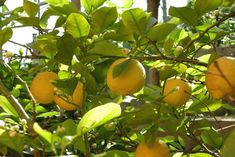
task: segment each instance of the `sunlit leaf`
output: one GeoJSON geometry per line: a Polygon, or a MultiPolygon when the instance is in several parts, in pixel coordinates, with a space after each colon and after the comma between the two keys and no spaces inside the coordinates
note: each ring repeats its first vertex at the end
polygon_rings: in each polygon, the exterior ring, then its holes
{"type": "Polygon", "coordinates": [[[149,33],[147,35],[150,39],[156,41],[154,40],[159,41],[164,40],[172,31],[176,26],[175,24],[167,23],[161,23],[163,24],[158,24],[150,29],[149,33]]]}
{"type": "Polygon", "coordinates": [[[83,37],[88,35],[90,31],[90,26],[85,17],[78,13],[72,13],[72,15],[71,13],[67,19],[66,24],[65,28],[66,26],[66,32],[67,32],[73,36],[74,38],[78,38],[83,37]]]}
{"type": "Polygon", "coordinates": [[[81,0],[81,3],[82,5],[85,9],[88,14],[95,10],[96,9],[103,4],[106,0],[81,0]]]}
{"type": "Polygon", "coordinates": [[[40,51],[41,54],[51,59],[54,58],[55,55],[57,51],[57,47],[56,42],[57,44],[58,37],[54,35],[43,34],[43,35],[38,36],[32,46],[35,50],[40,51]]]}
{"type": "Polygon", "coordinates": [[[33,17],[35,17],[39,10],[39,6],[35,3],[32,2],[28,0],[24,0],[23,5],[23,7],[25,11],[28,15],[28,16],[33,17]]]}
{"type": "Polygon", "coordinates": [[[118,16],[116,7],[104,7],[102,8],[101,8],[95,11],[92,15],[92,20],[94,24],[94,27],[97,32],[101,32],[116,21],[117,17],[118,16]]]}
{"type": "Polygon", "coordinates": [[[37,118],[44,117],[44,118],[49,117],[57,116],[60,115],[60,112],[54,111],[50,111],[52,112],[48,112],[40,114],[37,115],[37,118]]]}
{"type": "Polygon", "coordinates": [[[42,129],[40,125],[38,123],[34,123],[33,126],[34,131],[40,136],[44,139],[50,144],[52,144],[52,133],[46,130],[42,129]]]}
{"type": "Polygon", "coordinates": [[[109,103],[99,106],[96,107],[88,111],[82,118],[79,123],[77,127],[77,135],[80,136],[92,129],[97,127],[111,120],[112,119],[117,117],[120,116],[121,112],[121,108],[119,104],[113,103],[109,103]]]}
{"type": "Polygon", "coordinates": [[[98,54],[104,56],[124,56],[126,55],[122,53],[122,49],[115,44],[110,42],[104,41],[99,42],[95,43],[94,47],[88,51],[88,53],[93,54],[98,54]]]}
{"type": "Polygon", "coordinates": [[[66,4],[69,4],[69,1],[67,0],[46,0],[44,1],[53,6],[57,6],[60,7],[66,4]]]}
{"type": "Polygon", "coordinates": [[[146,32],[147,28],[148,21],[150,16],[145,12],[142,9],[138,8],[135,8],[127,10],[122,13],[122,19],[125,26],[131,31],[136,34],[144,34],[146,32]]]}
{"type": "Polygon", "coordinates": [[[7,113],[16,117],[18,117],[19,116],[15,109],[14,108],[6,98],[6,97],[0,95],[0,107],[7,113]]]}

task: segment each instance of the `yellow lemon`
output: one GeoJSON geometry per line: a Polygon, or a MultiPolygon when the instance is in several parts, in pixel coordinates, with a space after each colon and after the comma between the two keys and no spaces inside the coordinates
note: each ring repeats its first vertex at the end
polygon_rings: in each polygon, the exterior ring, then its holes
{"type": "Polygon", "coordinates": [[[209,92],[214,99],[220,99],[230,97],[228,96],[235,97],[235,58],[233,57],[222,57],[217,59],[212,63],[209,65],[208,70],[206,73],[206,86],[209,92]]]}
{"type": "Polygon", "coordinates": [[[121,95],[129,95],[137,92],[141,89],[143,88],[145,81],[146,73],[145,75],[145,70],[142,64],[138,61],[134,59],[130,59],[130,61],[127,66],[121,73],[121,74],[116,77],[113,76],[113,71],[116,66],[122,63],[127,60],[129,59],[127,58],[120,58],[122,59],[118,59],[112,63],[112,64],[109,68],[107,74],[107,84],[108,86],[111,90],[112,91],[121,95]]]}
{"type": "Polygon", "coordinates": [[[168,147],[163,141],[159,140],[158,140],[151,146],[147,145],[145,141],[142,141],[137,147],[136,151],[135,152],[135,156],[133,157],[170,157],[170,153],[168,149],[168,147]]]}
{"type": "Polygon", "coordinates": [[[169,105],[175,107],[179,107],[186,103],[189,99],[191,95],[191,88],[188,83],[180,79],[170,79],[168,80],[167,80],[164,87],[163,92],[164,99],[163,100],[169,105]]]}
{"type": "Polygon", "coordinates": [[[54,100],[54,87],[52,83],[50,82],[53,80],[58,79],[58,75],[56,73],[52,72],[42,72],[38,74],[37,74],[32,81],[30,88],[30,90],[33,96],[38,103],[47,104],[52,103],[54,100]]]}
{"type": "Polygon", "coordinates": [[[69,111],[75,110],[79,108],[82,108],[83,100],[84,96],[83,91],[83,83],[82,83],[79,81],[76,86],[75,90],[73,92],[72,96],[67,96],[69,97],[64,96],[63,93],[57,92],[54,98],[55,103],[61,108],[61,109],[69,111]]]}

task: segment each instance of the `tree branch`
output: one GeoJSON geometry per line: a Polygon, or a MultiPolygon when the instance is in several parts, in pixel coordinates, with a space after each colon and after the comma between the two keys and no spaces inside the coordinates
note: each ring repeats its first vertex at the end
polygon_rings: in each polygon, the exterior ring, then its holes
{"type": "Polygon", "coordinates": [[[8,100],[14,108],[19,115],[21,119],[25,119],[29,125],[31,122],[31,121],[28,115],[25,111],[22,106],[18,101],[8,90],[2,82],[1,78],[0,81],[0,91],[8,100]]]}
{"type": "Polygon", "coordinates": [[[152,13],[152,16],[156,18],[158,21],[158,12],[160,4],[160,0],[147,0],[147,11],[152,13]]]}

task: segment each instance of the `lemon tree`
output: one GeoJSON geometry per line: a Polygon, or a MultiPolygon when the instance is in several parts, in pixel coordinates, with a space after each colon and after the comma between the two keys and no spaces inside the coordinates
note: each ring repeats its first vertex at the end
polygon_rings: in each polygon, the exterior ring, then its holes
{"type": "MultiPolygon", "coordinates": [[[[173,156],[224,157],[233,156],[234,144],[233,134],[234,122],[235,87],[234,30],[234,0],[189,0],[187,5],[180,7],[169,6],[170,1],[151,1],[161,3],[162,8],[168,7],[164,11],[164,21],[154,13],[153,6],[158,7],[147,1],[148,11],[135,7],[133,0],[114,1],[104,0],[46,0],[39,4],[34,0],[23,0],[22,5],[12,10],[8,10],[9,1],[0,1],[1,16],[0,21],[0,156],[59,156],[102,157],[168,157],[173,156]],[[31,43],[25,43],[21,40],[15,40],[16,32],[22,29],[33,29],[36,33],[31,43]],[[17,45],[13,49],[10,44],[17,45]]],[[[21,39],[33,35],[27,31],[21,39]]]]}

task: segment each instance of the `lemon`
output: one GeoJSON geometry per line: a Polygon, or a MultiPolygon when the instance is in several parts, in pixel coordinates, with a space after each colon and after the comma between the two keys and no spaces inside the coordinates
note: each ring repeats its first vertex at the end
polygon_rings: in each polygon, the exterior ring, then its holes
{"type": "Polygon", "coordinates": [[[118,59],[112,63],[112,64],[109,68],[107,74],[107,84],[110,89],[114,92],[121,95],[130,95],[135,93],[142,89],[144,85],[145,81],[146,73],[145,75],[145,70],[142,64],[138,61],[134,59],[130,59],[130,61],[127,66],[121,73],[121,74],[115,77],[113,75],[114,68],[118,65],[122,63],[127,60],[129,59],[127,58],[120,58],[122,59],[118,59]]]}
{"type": "Polygon", "coordinates": [[[47,104],[52,103],[54,100],[54,87],[52,83],[50,82],[53,80],[58,79],[58,75],[56,73],[52,72],[42,72],[38,74],[37,74],[32,81],[30,88],[30,90],[33,96],[38,103],[47,104]]]}
{"type": "Polygon", "coordinates": [[[76,86],[75,90],[73,92],[72,96],[68,96],[68,97],[64,95],[63,94],[63,93],[57,91],[56,96],[55,94],[54,100],[55,102],[61,109],[69,111],[76,110],[79,108],[82,108],[83,100],[84,96],[83,91],[83,83],[82,83],[79,81],[76,86]]]}
{"type": "Polygon", "coordinates": [[[150,146],[143,140],[137,147],[137,148],[135,152],[135,156],[133,157],[170,157],[170,153],[168,149],[168,147],[163,141],[159,140],[158,140],[151,146],[150,146]]]}
{"type": "Polygon", "coordinates": [[[206,73],[206,86],[209,92],[214,99],[220,99],[230,97],[235,97],[235,58],[233,57],[222,57],[217,59],[212,63],[210,65],[206,73]]]}
{"type": "Polygon", "coordinates": [[[189,99],[191,96],[191,88],[188,83],[183,80],[179,79],[171,79],[167,80],[164,87],[163,92],[164,99],[163,100],[169,105],[175,107],[179,107],[186,103],[189,99]]]}

